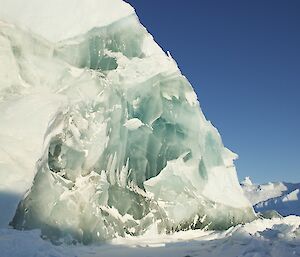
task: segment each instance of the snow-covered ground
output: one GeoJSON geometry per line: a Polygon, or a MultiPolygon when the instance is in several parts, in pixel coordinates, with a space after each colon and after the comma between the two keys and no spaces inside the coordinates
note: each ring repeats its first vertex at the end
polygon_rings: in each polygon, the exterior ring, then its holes
{"type": "Polygon", "coordinates": [[[84,257],[97,256],[114,257],[119,256],[138,257],[145,256],[150,257],[154,256],[167,257],[197,257],[219,256],[226,257],[240,256],[249,257],[279,257],[300,256],[300,217],[290,216],[282,219],[278,218],[269,220],[257,220],[247,224],[234,227],[222,232],[217,232],[198,230],[192,230],[183,232],[179,232],[172,235],[159,235],[150,233],[142,237],[128,238],[119,238],[107,243],[100,245],[85,246],[81,245],[64,245],[56,246],[42,239],[38,230],[30,231],[18,231],[10,229],[0,229],[0,241],[1,257],[48,257],[77,256],[84,257]]]}

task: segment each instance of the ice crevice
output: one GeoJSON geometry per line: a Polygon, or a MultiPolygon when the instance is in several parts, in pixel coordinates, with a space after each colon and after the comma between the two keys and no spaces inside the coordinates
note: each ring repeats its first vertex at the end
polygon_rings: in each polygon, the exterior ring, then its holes
{"type": "MultiPolygon", "coordinates": [[[[223,146],[219,133],[203,115],[196,94],[188,81],[180,72],[174,60],[163,52],[135,15],[131,13],[104,26],[90,28],[83,33],[55,42],[13,25],[0,25],[0,41],[5,51],[0,51],[0,58],[4,57],[8,68],[0,70],[0,107],[5,104],[18,105],[14,99],[36,96],[38,104],[26,105],[27,112],[42,107],[43,102],[53,98],[52,109],[36,110],[39,115],[33,116],[32,121],[37,120],[41,115],[48,118],[44,121],[43,140],[36,143],[44,146],[29,158],[36,163],[34,167],[24,167],[24,172],[30,169],[35,179],[24,186],[28,191],[20,202],[10,225],[18,229],[41,229],[43,236],[57,242],[61,240],[71,243],[75,241],[86,243],[108,240],[118,236],[141,235],[154,226],[158,233],[169,233],[173,231],[199,228],[214,229],[225,229],[235,224],[249,221],[256,217],[250,203],[245,198],[239,185],[233,161],[237,156],[223,146]]],[[[20,117],[11,118],[11,124],[20,117]]],[[[6,166],[7,174],[12,166],[6,166]]],[[[0,117],[0,124],[5,121],[0,117]]]]}

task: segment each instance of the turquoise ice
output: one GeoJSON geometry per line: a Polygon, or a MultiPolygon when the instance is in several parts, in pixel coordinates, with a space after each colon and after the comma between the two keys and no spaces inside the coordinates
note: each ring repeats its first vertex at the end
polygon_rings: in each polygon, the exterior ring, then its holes
{"type": "MultiPolygon", "coordinates": [[[[210,229],[224,229],[236,224],[252,220],[255,215],[250,203],[244,196],[239,184],[233,160],[238,156],[223,146],[219,133],[202,113],[196,94],[188,81],[181,73],[170,54],[165,54],[142,25],[134,12],[103,26],[92,28],[83,33],[57,41],[41,37],[33,26],[32,31],[5,23],[0,26],[0,41],[7,51],[0,52],[0,57],[5,59],[8,76],[0,76],[1,103],[15,105],[15,98],[37,97],[37,104],[50,98],[59,103],[51,112],[43,138],[43,145],[40,156],[35,161],[34,178],[17,209],[11,225],[18,229],[29,229],[40,228],[44,237],[54,241],[61,240],[68,242],[76,241],[87,243],[111,239],[118,236],[141,235],[150,229],[162,233],[170,233],[174,231],[199,228],[210,229]]],[[[113,1],[121,6],[125,4],[121,1],[113,1]]]]}

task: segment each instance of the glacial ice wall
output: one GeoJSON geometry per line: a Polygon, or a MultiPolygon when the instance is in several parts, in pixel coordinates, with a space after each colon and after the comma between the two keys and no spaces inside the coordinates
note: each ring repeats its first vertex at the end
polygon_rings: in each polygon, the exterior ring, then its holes
{"type": "MultiPolygon", "coordinates": [[[[0,41],[4,50],[0,52],[0,56],[5,62],[0,72],[0,90],[1,98],[0,109],[17,107],[21,98],[26,104],[28,97],[34,97],[36,105],[29,104],[22,108],[29,113],[38,113],[25,119],[23,115],[0,119],[0,124],[7,124],[0,137],[15,136],[10,130],[16,120],[32,123],[31,127],[36,133],[30,134],[26,131],[20,134],[24,139],[27,135],[40,146],[32,145],[34,154],[20,158],[25,162],[31,161],[30,165],[18,169],[18,178],[27,177],[33,179],[22,187],[28,190],[18,207],[11,223],[13,227],[20,229],[40,228],[44,237],[55,241],[62,239],[68,242],[75,240],[85,243],[110,239],[119,236],[144,234],[149,228],[161,233],[169,233],[176,230],[198,228],[223,229],[235,224],[252,220],[255,216],[251,205],[244,196],[238,182],[233,161],[237,156],[223,146],[219,133],[203,115],[195,93],[189,82],[180,72],[174,60],[163,52],[132,12],[107,24],[90,28],[85,32],[60,41],[51,41],[53,34],[48,38],[44,30],[43,38],[36,34],[40,31],[33,26],[30,31],[8,23],[0,22],[0,41]],[[47,121],[41,122],[39,116],[47,117],[47,121]],[[49,109],[42,106],[48,101],[49,109]]],[[[1,171],[4,177],[14,171],[14,162],[9,162],[1,171]]],[[[5,153],[14,156],[14,149],[5,147],[5,153]]],[[[6,183],[6,188],[14,189],[16,181],[6,183]]],[[[113,1],[117,5],[123,6],[123,1],[113,1]]],[[[28,1],[34,6],[35,0],[28,1]]],[[[79,1],[83,6],[85,1],[79,1]]]]}

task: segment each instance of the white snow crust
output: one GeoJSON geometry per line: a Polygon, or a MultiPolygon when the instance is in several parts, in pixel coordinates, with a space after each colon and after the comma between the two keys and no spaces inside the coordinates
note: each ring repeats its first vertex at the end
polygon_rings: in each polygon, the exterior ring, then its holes
{"type": "Polygon", "coordinates": [[[134,9],[128,4],[119,0],[67,0],[52,0],[47,2],[39,0],[0,0],[0,20],[2,20],[15,24],[24,29],[28,29],[34,33],[38,34],[51,41],[56,42],[77,36],[83,34],[96,27],[101,27],[106,26],[118,20],[128,16],[134,13],[134,9]]]}
{"type": "Polygon", "coordinates": [[[129,120],[127,120],[124,124],[124,126],[130,130],[135,130],[139,128],[143,125],[145,124],[140,120],[137,118],[133,118],[129,120]]]}

